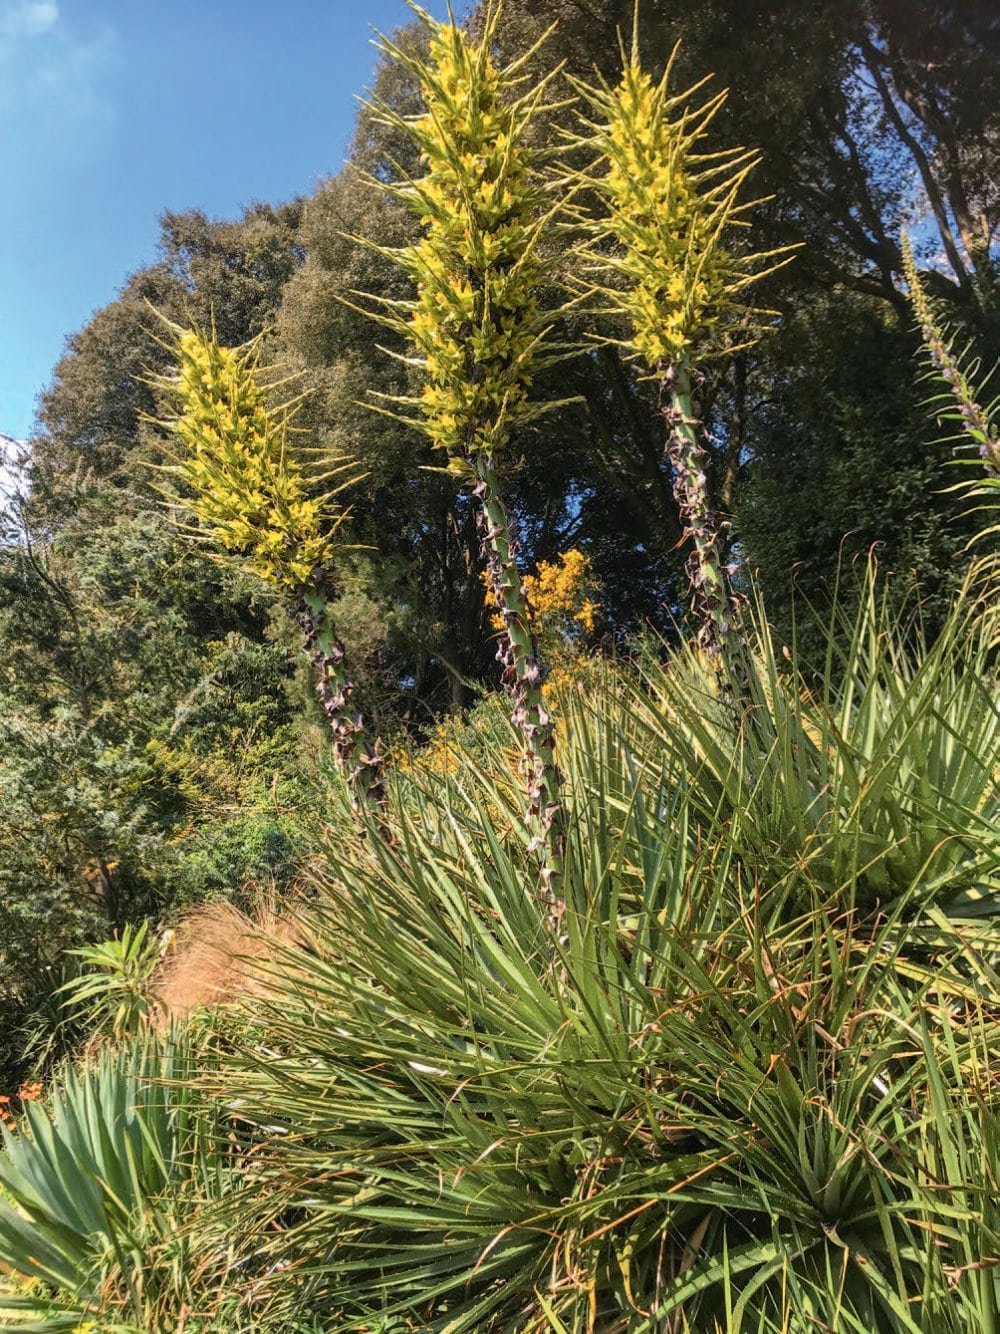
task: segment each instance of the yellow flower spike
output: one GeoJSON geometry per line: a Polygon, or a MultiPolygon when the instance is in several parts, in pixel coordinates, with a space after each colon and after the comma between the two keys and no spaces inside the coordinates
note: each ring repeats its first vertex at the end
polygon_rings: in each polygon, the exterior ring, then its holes
{"type": "Polygon", "coordinates": [[[490,456],[504,446],[513,430],[558,405],[529,402],[529,389],[536,372],[567,352],[545,338],[559,311],[540,312],[534,294],[545,278],[545,264],[538,251],[542,220],[551,206],[542,176],[542,152],[520,148],[525,130],[539,110],[546,82],[522,95],[520,77],[495,66],[489,48],[499,7],[490,9],[481,39],[475,44],[453,23],[437,23],[416,5],[410,5],[429,32],[428,56],[422,60],[383,41],[383,50],[404,64],[417,77],[425,106],[421,115],[405,119],[380,102],[372,105],[381,119],[409,135],[418,145],[426,172],[417,180],[370,182],[402,199],[420,220],[424,233],[415,245],[386,253],[406,268],[417,284],[416,300],[381,309],[375,316],[415,345],[431,394],[424,390],[407,420],[424,431],[434,445],[453,456],[468,458],[479,449],[490,456]]]}
{"type": "Polygon", "coordinates": [[[223,348],[202,332],[171,327],[177,374],[156,381],[174,402],[176,415],[163,424],[186,446],[167,469],[182,485],[199,534],[251,569],[272,587],[294,592],[307,582],[312,568],[327,565],[337,549],[336,534],[347,515],[333,493],[316,500],[298,460],[288,447],[295,403],[271,410],[257,366],[255,344],[236,349],[223,348]]]}
{"type": "Polygon", "coordinates": [[[624,317],[626,333],[614,341],[644,365],[659,386],[660,406],[667,432],[666,451],[684,534],[692,540],[693,551],[687,567],[700,639],[727,680],[736,666],[728,647],[736,616],[707,477],[708,457],[700,441],[694,389],[702,362],[753,343],[764,320],[774,314],[744,304],[741,293],[750,285],[789,262],[793,246],[748,255],[730,244],[752,202],[738,202],[746,178],[759,161],[756,154],[740,149],[705,152],[706,133],[726,98],[722,92],[693,107],[690,101],[707,80],[677,95],[669,89],[677,47],[657,83],[643,70],[638,56],[638,8],[631,52],[622,49],[623,71],[617,86],[572,83],[588,109],[587,133],[571,139],[578,148],[590,150],[592,165],[574,178],[602,201],[602,216],[579,218],[589,241],[584,250],[591,277],[589,290],[602,296],[610,311],[624,317]]]}
{"type": "Polygon", "coordinates": [[[732,351],[736,331],[742,346],[747,343],[747,315],[758,321],[774,313],[744,306],[735,299],[746,288],[789,261],[793,247],[746,255],[723,242],[727,230],[740,222],[749,204],[737,202],[741,186],[760,158],[739,148],[708,154],[701,148],[709,126],[726,98],[721,92],[692,111],[687,102],[706,80],[676,96],[669,89],[676,48],[658,84],[640,66],[636,49],[627,57],[619,84],[594,87],[572,80],[591,115],[588,134],[575,137],[573,142],[592,150],[594,165],[576,178],[603,199],[604,216],[587,222],[593,241],[587,251],[595,290],[628,320],[629,332],[621,343],[653,371],[663,362],[689,356],[700,361],[732,351]],[[604,278],[610,268],[619,276],[613,283],[604,278]],[[609,257],[606,246],[608,239],[615,245],[609,257]]]}
{"type": "Polygon", "coordinates": [[[416,284],[414,300],[380,304],[372,316],[403,337],[418,355],[407,360],[420,369],[426,382],[417,397],[382,400],[394,406],[381,409],[415,424],[475,488],[483,556],[501,625],[497,655],[524,743],[522,769],[527,788],[526,819],[541,857],[545,889],[555,912],[559,905],[562,857],[562,815],[552,727],[542,692],[544,671],[533,640],[516,557],[516,542],[499,490],[495,461],[515,430],[560,404],[532,402],[530,392],[535,373],[568,353],[550,339],[550,328],[562,311],[541,311],[535,294],[553,276],[540,248],[541,232],[553,213],[541,153],[526,146],[528,126],[541,108],[548,80],[525,91],[517,65],[499,70],[490,53],[500,5],[488,3],[481,31],[474,42],[454,21],[439,23],[411,4],[429,34],[427,58],[409,54],[384,41],[382,48],[415,76],[424,102],[421,114],[407,118],[376,102],[376,114],[417,146],[424,172],[418,180],[369,181],[407,204],[421,222],[422,234],[413,245],[394,250],[364,242],[401,265],[416,284]]]}
{"type": "Polygon", "coordinates": [[[380,745],[368,746],[361,721],[350,705],[354,684],[329,611],[331,565],[337,552],[345,549],[337,534],[349,515],[337,496],[361,477],[350,462],[332,471],[340,484],[317,498],[289,441],[296,400],[271,410],[258,366],[255,342],[238,349],[223,348],[202,332],[182,329],[167,321],[177,373],[153,381],[173,402],[176,415],[162,423],[184,445],[166,470],[181,484],[197,535],[212,542],[230,560],[253,573],[292,602],[314,672],[316,691],[333,735],[335,761],[349,786],[356,812],[364,801],[379,807],[383,798],[380,745]]]}
{"type": "MultiPolygon", "coordinates": [[[[955,333],[943,324],[923,285],[909,238],[904,230],[901,237],[903,268],[910,303],[917,321],[922,343],[922,351],[932,377],[942,383],[954,405],[939,415],[956,420],[962,431],[976,446],[986,474],[967,493],[971,498],[995,492],[1000,481],[1000,421],[996,420],[998,402],[988,403],[983,400],[982,391],[990,377],[986,376],[978,390],[974,383],[980,365],[968,346],[963,349],[957,344],[955,333]]],[[[988,528],[980,537],[986,536],[996,529],[988,528]]]]}

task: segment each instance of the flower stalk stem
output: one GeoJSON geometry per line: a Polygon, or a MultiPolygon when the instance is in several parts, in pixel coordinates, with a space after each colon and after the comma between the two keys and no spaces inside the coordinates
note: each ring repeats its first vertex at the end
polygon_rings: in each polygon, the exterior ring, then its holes
{"type": "Polygon", "coordinates": [[[924,349],[939,378],[948,388],[956,404],[955,415],[963,430],[976,444],[987,478],[1000,479],[1000,433],[990,411],[981,404],[970,378],[978,368],[978,359],[971,362],[955,352],[953,342],[939,322],[922,282],[908,237],[904,231],[902,238],[903,267],[908,286],[910,303],[916,318],[924,349]]]}
{"type": "Polygon", "coordinates": [[[707,476],[708,456],[700,440],[702,427],[692,394],[696,373],[681,359],[675,362],[661,362],[658,367],[659,405],[666,427],[665,453],[673,475],[673,488],[685,537],[691,537],[693,548],[685,566],[691,590],[692,607],[697,617],[697,640],[720,671],[729,667],[731,637],[734,628],[735,610],[729,583],[729,572],[722,559],[719,518],[709,501],[707,476]]]}
{"type": "Polygon", "coordinates": [[[369,805],[381,810],[385,799],[381,742],[369,744],[362,716],[353,706],[354,680],[348,666],[346,649],[338,637],[329,605],[329,591],[322,571],[316,571],[307,587],[303,589],[296,617],[304,632],[305,649],[314,673],[315,689],[332,735],[335,766],[347,785],[355,813],[369,805]]]}
{"type": "Polygon", "coordinates": [[[525,742],[520,766],[527,792],[526,823],[533,834],[531,848],[540,855],[545,897],[554,905],[561,901],[564,851],[564,813],[560,795],[560,779],[555,760],[554,726],[542,692],[546,673],[531,626],[517,561],[517,543],[501,496],[494,467],[487,454],[478,453],[473,462],[476,480],[474,488],[482,553],[496,607],[505,627],[498,635],[497,659],[502,667],[502,682],[513,703],[512,721],[525,742]]]}

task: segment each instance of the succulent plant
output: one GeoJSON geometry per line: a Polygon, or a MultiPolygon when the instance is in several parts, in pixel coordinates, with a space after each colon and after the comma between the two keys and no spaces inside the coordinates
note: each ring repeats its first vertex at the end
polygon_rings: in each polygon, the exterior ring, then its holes
{"type": "Polygon", "coordinates": [[[588,241],[585,251],[590,288],[625,325],[625,335],[614,340],[656,380],[667,436],[666,448],[682,523],[694,546],[687,566],[702,644],[714,658],[725,658],[734,622],[734,605],[721,553],[719,517],[711,508],[696,394],[702,364],[752,344],[770,313],[746,304],[742,296],[748,287],[789,260],[788,248],[750,254],[730,243],[736,229],[748,226],[744,215],[759,201],[739,201],[742,187],[759,158],[742,148],[705,152],[704,139],[727,94],[721,91],[694,108],[690,103],[707,79],[677,94],[670,91],[677,47],[657,83],[642,67],[636,38],[629,52],[622,47],[623,72],[617,85],[572,83],[588,112],[582,131],[568,138],[591,159],[575,179],[600,201],[600,212],[578,213],[588,241]]]}

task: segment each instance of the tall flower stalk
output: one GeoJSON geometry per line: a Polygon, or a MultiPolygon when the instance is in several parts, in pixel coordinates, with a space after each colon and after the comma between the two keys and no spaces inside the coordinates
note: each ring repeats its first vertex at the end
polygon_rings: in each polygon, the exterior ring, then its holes
{"type": "Polygon", "coordinates": [[[369,745],[360,715],[353,708],[354,681],[330,609],[332,564],[343,545],[337,536],[348,515],[337,497],[358,478],[348,463],[336,471],[341,484],[317,497],[289,443],[297,400],[270,408],[267,387],[262,381],[254,342],[240,349],[222,348],[206,334],[170,326],[176,373],[155,381],[174,403],[176,414],[164,423],[182,446],[166,470],[183,486],[185,504],[195,522],[187,527],[266,582],[290,603],[304,634],[304,646],[314,671],[316,691],[331,731],[335,763],[349,786],[354,805],[382,799],[382,762],[379,744],[369,745]]]}
{"type": "Polygon", "coordinates": [[[708,460],[697,396],[703,363],[753,344],[760,316],[768,314],[743,303],[743,290],[788,260],[787,248],[748,255],[730,247],[729,240],[756,201],[738,202],[743,183],[759,159],[743,149],[703,152],[703,140],[726,95],[723,91],[692,108],[691,100],[707,79],[678,94],[671,94],[670,81],[676,50],[658,83],[642,69],[635,39],[616,86],[573,83],[587,110],[584,133],[572,137],[576,147],[589,152],[592,162],[577,179],[601,200],[602,214],[582,216],[594,289],[613,313],[623,317],[628,332],[616,342],[656,380],[666,435],[665,449],[682,524],[692,546],[687,568],[699,639],[720,670],[728,663],[736,613],[728,569],[722,558],[719,517],[711,505],[707,474],[708,460]]]}
{"type": "Polygon", "coordinates": [[[943,414],[960,423],[963,436],[975,442],[988,480],[992,483],[1000,481],[1000,398],[984,406],[981,399],[992,372],[984,378],[978,388],[973,382],[980,369],[979,361],[968,350],[956,350],[954,337],[949,335],[937,316],[921,280],[908,236],[904,232],[901,237],[904,274],[907,284],[910,303],[917,321],[925,355],[934,378],[944,382],[945,393],[931,401],[940,408],[945,403],[943,414]]]}
{"type": "Polygon", "coordinates": [[[403,201],[418,217],[422,230],[418,241],[400,249],[373,247],[403,267],[416,285],[413,300],[382,303],[374,316],[404,337],[423,383],[419,397],[394,397],[384,409],[416,425],[449,460],[449,469],[473,487],[484,563],[503,625],[497,654],[523,744],[521,767],[527,790],[526,819],[541,857],[547,894],[557,901],[562,871],[562,811],[552,723],[542,692],[545,671],[532,632],[518,564],[516,533],[502,496],[497,464],[514,431],[558,404],[531,402],[529,390],[538,371],[566,352],[551,341],[550,329],[559,312],[541,310],[537,293],[549,274],[539,243],[551,210],[538,152],[526,146],[526,130],[543,105],[546,83],[527,87],[518,70],[531,54],[500,70],[490,54],[499,8],[492,7],[475,42],[453,20],[441,24],[412,4],[428,33],[428,55],[416,56],[384,41],[382,49],[409,69],[420,85],[424,110],[416,117],[402,117],[381,102],[372,104],[382,121],[408,134],[420,151],[424,172],[419,178],[371,182],[403,201]]]}

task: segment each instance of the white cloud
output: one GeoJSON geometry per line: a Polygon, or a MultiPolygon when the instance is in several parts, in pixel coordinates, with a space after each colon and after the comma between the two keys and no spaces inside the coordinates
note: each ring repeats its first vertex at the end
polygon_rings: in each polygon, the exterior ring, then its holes
{"type": "Polygon", "coordinates": [[[61,13],[56,0],[0,0],[0,177],[9,181],[35,181],[41,172],[52,170],[99,138],[113,115],[106,88],[107,75],[116,55],[114,33],[107,29],[89,32],[70,22],[71,15],[61,13]]]}
{"type": "Polygon", "coordinates": [[[35,37],[45,33],[56,27],[59,19],[59,10],[55,0],[0,0],[0,37],[9,38],[35,37]]]}

